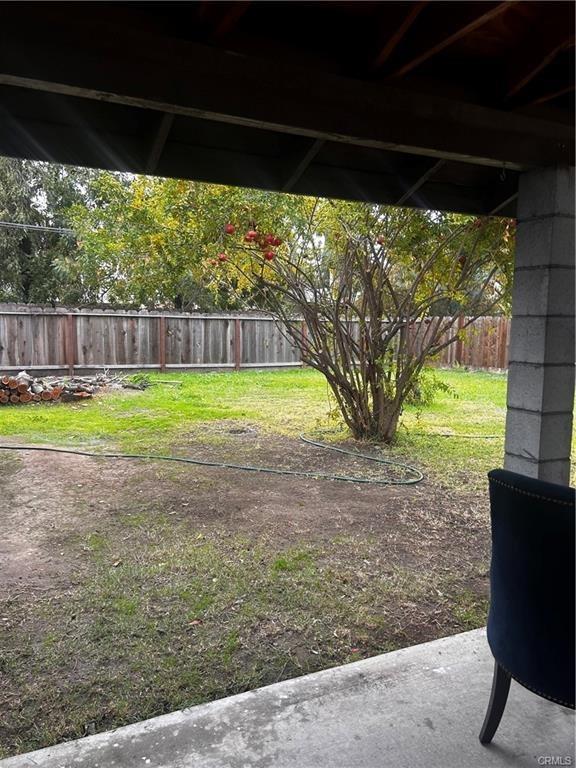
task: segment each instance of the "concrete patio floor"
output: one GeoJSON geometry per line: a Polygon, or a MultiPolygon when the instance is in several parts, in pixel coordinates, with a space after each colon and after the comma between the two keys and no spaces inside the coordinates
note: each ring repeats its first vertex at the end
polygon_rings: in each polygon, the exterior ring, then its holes
{"type": "Polygon", "coordinates": [[[180,768],[489,768],[496,766],[574,765],[574,713],[532,694],[513,682],[507,708],[493,744],[482,748],[477,738],[491,689],[492,661],[483,630],[475,630],[270,686],[50,748],[0,761],[0,768],[180,768]]]}

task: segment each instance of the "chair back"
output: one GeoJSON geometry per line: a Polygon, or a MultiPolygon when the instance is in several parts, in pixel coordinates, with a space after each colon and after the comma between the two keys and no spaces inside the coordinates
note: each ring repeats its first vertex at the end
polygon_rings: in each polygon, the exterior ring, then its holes
{"type": "Polygon", "coordinates": [[[495,659],[514,679],[539,695],[574,708],[575,654],[575,500],[574,489],[537,480],[503,470],[494,470],[489,473],[492,536],[491,599],[487,630],[489,643],[495,659]]]}

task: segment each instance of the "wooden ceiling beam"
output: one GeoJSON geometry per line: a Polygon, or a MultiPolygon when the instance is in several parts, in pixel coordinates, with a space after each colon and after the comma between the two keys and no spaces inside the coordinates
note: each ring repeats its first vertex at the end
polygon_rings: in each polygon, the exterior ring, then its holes
{"type": "Polygon", "coordinates": [[[59,39],[56,26],[48,39],[44,28],[34,37],[30,26],[19,35],[13,29],[0,48],[0,84],[36,92],[51,93],[173,114],[310,138],[476,164],[523,170],[541,165],[573,163],[573,132],[569,126],[446,99],[427,93],[412,93],[388,84],[360,82],[281,61],[262,60],[175,39],[158,37],[153,45],[143,48],[136,43],[128,45],[112,33],[103,40],[85,33],[84,37],[59,39]]]}
{"type": "Polygon", "coordinates": [[[417,191],[445,165],[446,161],[444,160],[439,160],[432,165],[426,172],[419,177],[399,199],[396,203],[396,205],[401,206],[411,199],[417,191]]]}
{"type": "Polygon", "coordinates": [[[287,193],[291,191],[306,171],[309,166],[315,158],[326,142],[322,139],[315,139],[308,149],[303,155],[300,160],[296,165],[286,181],[282,186],[282,191],[287,193]]]}
{"type": "MultiPolygon", "coordinates": [[[[306,170],[293,184],[290,193],[324,196],[394,205],[404,198],[401,205],[474,214],[488,214],[497,202],[513,193],[516,186],[516,174],[509,174],[506,184],[502,185],[494,171],[453,165],[440,182],[432,178],[424,159],[403,158],[399,165],[395,162],[366,164],[361,148],[352,148],[346,163],[337,165],[311,161],[306,170]],[[420,195],[405,196],[400,183],[401,178],[416,179],[409,189],[422,188],[424,176],[428,182],[420,195]],[[353,165],[358,160],[360,167],[353,165]]],[[[113,131],[94,128],[89,138],[84,136],[81,125],[71,126],[61,122],[33,120],[15,115],[11,118],[0,115],[0,151],[9,156],[138,173],[144,172],[149,146],[144,137],[138,139],[124,130],[113,131]]],[[[183,119],[176,138],[176,130],[170,133],[158,160],[154,173],[159,176],[252,187],[280,192],[286,176],[286,163],[283,155],[249,153],[244,150],[210,146],[195,142],[197,131],[183,119]]]]}
{"type": "Polygon", "coordinates": [[[524,107],[533,106],[546,103],[555,99],[574,92],[576,88],[574,83],[558,89],[553,89],[543,93],[523,105],[524,107]]]}
{"type": "Polygon", "coordinates": [[[162,116],[149,153],[146,163],[145,170],[147,174],[153,174],[156,169],[163,150],[175,119],[175,114],[167,113],[162,116]]]}
{"type": "Polygon", "coordinates": [[[537,75],[550,65],[561,52],[575,46],[575,36],[572,28],[565,28],[556,30],[554,37],[547,35],[541,35],[534,38],[526,47],[527,55],[524,60],[513,62],[508,75],[508,89],[505,96],[505,100],[510,100],[535,79],[537,75]]]}
{"type": "Polygon", "coordinates": [[[378,70],[386,63],[414,23],[422,11],[428,4],[428,0],[423,0],[411,3],[408,12],[402,21],[393,33],[389,37],[387,41],[375,58],[371,66],[371,70],[378,70]]]}
{"type": "Polygon", "coordinates": [[[454,4],[455,7],[463,5],[466,15],[465,20],[459,22],[454,30],[449,34],[445,36],[445,26],[442,27],[442,36],[399,67],[393,73],[394,78],[404,76],[446,48],[503,13],[515,4],[512,1],[493,3],[479,3],[471,2],[454,4]]]}

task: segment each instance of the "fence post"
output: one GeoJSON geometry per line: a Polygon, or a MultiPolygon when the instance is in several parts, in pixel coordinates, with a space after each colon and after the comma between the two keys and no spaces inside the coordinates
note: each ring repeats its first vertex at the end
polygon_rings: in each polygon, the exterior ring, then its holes
{"type": "Polygon", "coordinates": [[[497,364],[499,368],[503,369],[507,367],[507,348],[508,326],[509,320],[503,317],[499,317],[498,320],[499,331],[498,354],[498,359],[497,364]]]}
{"type": "Polygon", "coordinates": [[[161,372],[164,372],[166,369],[166,318],[160,315],[159,320],[159,367],[161,372]]]}
{"type": "Polygon", "coordinates": [[[239,318],[235,318],[234,325],[234,366],[236,371],[240,370],[241,366],[241,345],[242,341],[241,334],[241,322],[239,318]]]}
{"type": "Polygon", "coordinates": [[[73,376],[74,372],[76,345],[76,331],[77,333],[75,315],[68,312],[66,320],[65,348],[66,350],[66,362],[68,366],[68,370],[69,376],[73,376]]]}

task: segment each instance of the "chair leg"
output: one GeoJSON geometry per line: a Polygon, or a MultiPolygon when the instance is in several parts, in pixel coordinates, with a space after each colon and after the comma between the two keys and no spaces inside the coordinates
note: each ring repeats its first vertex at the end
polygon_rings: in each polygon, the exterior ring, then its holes
{"type": "Polygon", "coordinates": [[[484,722],[479,737],[481,744],[489,744],[492,740],[499,726],[507,701],[511,679],[510,675],[495,661],[493,681],[490,699],[484,722]]]}

